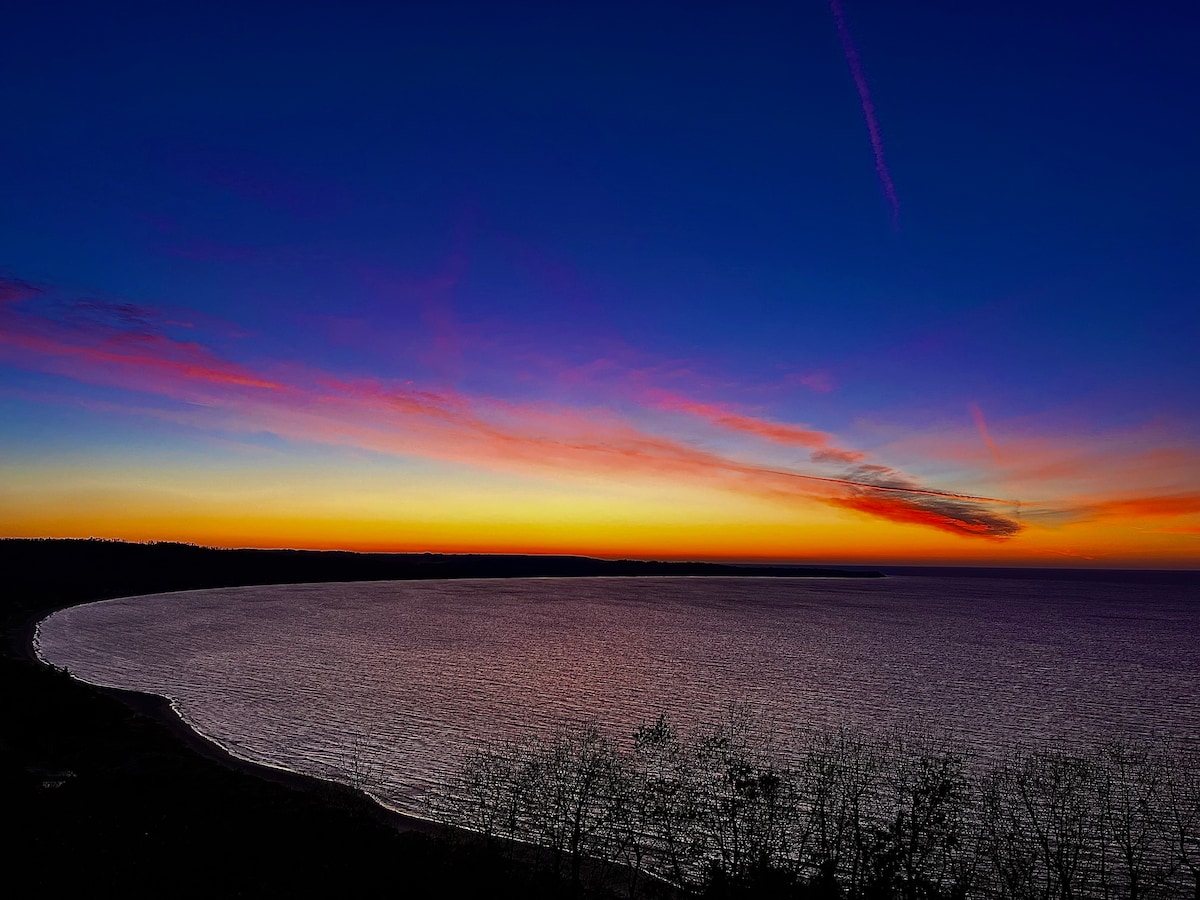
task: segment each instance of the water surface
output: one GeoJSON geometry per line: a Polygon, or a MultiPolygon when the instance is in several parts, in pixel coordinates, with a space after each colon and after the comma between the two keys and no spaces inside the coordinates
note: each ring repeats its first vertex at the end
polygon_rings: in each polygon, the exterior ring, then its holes
{"type": "Polygon", "coordinates": [[[1021,576],[962,578],[911,575],[874,580],[734,578],[499,579],[271,586],[185,592],[106,601],[57,612],[40,625],[37,644],[44,659],[90,682],[168,695],[187,722],[240,756],[325,777],[363,781],[392,806],[421,815],[466,749],[480,741],[521,735],[573,721],[596,720],[620,738],[664,710],[686,729],[723,718],[731,703],[751,704],[781,731],[842,724],[876,727],[910,725],[948,731],[985,753],[1015,742],[1090,742],[1115,735],[1200,740],[1200,604],[1195,579],[1126,578],[1119,581],[1021,576]]]}

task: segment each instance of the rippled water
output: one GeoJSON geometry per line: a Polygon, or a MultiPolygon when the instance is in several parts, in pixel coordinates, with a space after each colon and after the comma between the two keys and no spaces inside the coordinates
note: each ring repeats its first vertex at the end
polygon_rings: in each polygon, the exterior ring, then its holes
{"type": "Polygon", "coordinates": [[[679,578],[514,579],[300,585],[208,590],[114,600],[63,610],[41,623],[37,640],[42,658],[90,682],[167,695],[194,727],[244,757],[326,777],[363,780],[388,804],[420,815],[466,748],[482,740],[513,737],[567,721],[594,720],[621,736],[665,710],[685,728],[721,718],[731,703],[749,703],[784,729],[840,724],[882,727],[911,724],[954,733],[984,751],[1015,742],[1088,742],[1116,734],[1200,741],[1200,600],[1196,578],[1124,580],[894,576],[878,580],[679,578]]]}

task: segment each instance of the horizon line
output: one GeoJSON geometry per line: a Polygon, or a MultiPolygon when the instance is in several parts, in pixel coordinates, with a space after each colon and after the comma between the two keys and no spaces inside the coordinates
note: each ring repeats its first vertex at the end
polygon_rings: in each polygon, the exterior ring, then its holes
{"type": "Polygon", "coordinates": [[[631,562],[685,564],[708,564],[751,567],[876,569],[880,568],[923,569],[1028,570],[1090,572],[1152,572],[1200,574],[1200,564],[1189,566],[1152,566],[1132,564],[1098,565],[1092,562],[1081,564],[1042,564],[1026,561],[983,561],[911,560],[901,562],[875,561],[840,561],[832,559],[798,561],[794,558],[760,557],[692,557],[602,556],[579,552],[467,550],[405,550],[359,549],[338,546],[306,547],[205,544],[177,539],[156,539],[136,540],[95,536],[69,537],[0,535],[0,541],[107,543],[135,546],[171,545],[205,550],[316,553],[346,553],[358,555],[403,556],[494,557],[557,558],[582,559],[603,562],[631,562]]]}

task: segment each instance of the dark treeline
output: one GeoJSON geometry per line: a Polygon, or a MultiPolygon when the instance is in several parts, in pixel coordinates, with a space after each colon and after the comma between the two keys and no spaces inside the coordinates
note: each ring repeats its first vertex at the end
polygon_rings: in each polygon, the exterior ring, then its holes
{"type": "Polygon", "coordinates": [[[11,601],[5,612],[13,612],[12,601],[21,602],[23,611],[39,600],[48,607],[86,600],[153,592],[261,584],[450,578],[519,577],[640,576],[881,577],[878,571],[790,566],[729,565],[716,563],[609,560],[572,556],[408,553],[362,553],[343,551],[223,549],[168,542],[142,543],[102,540],[35,539],[0,539],[0,567],[11,601]]]}
{"type": "Polygon", "coordinates": [[[472,752],[442,805],[445,818],[526,859],[534,855],[543,867],[580,889],[622,878],[630,896],[653,893],[714,897],[985,898],[1020,900],[1200,898],[1200,762],[1194,748],[1112,742],[1085,749],[1015,749],[988,759],[973,758],[956,743],[906,733],[872,734],[845,729],[814,732],[783,743],[742,710],[711,731],[684,739],[665,717],[640,729],[631,743],[620,746],[593,725],[566,729],[551,737],[490,746],[472,752]]]}
{"type": "Polygon", "coordinates": [[[559,577],[647,575],[793,577],[883,577],[881,572],[866,569],[779,565],[755,565],[635,560],[606,560],[581,556],[510,554],[370,553],[331,550],[229,549],[170,542],[135,543],[96,539],[9,539],[0,539],[0,564],[19,561],[25,573],[37,577],[39,562],[69,568],[52,573],[58,578],[77,576],[95,582],[96,576],[128,578],[130,566],[141,568],[140,579],[155,573],[178,591],[181,580],[206,588],[234,581],[238,584],[484,577],[559,577]]]}

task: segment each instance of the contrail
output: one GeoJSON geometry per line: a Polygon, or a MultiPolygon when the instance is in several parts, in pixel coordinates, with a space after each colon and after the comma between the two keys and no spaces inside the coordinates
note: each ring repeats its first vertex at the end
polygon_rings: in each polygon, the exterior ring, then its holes
{"type": "Polygon", "coordinates": [[[868,87],[861,65],[858,52],[852,41],[842,8],[840,0],[830,0],[830,5],[846,60],[860,96],[861,104],[874,156],[875,168],[885,195],[892,208],[893,223],[897,228],[899,224],[899,204],[894,185],[885,162],[882,139],[868,87]]]}

